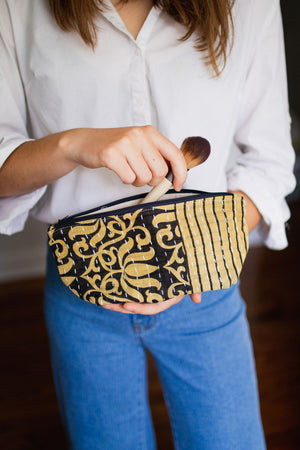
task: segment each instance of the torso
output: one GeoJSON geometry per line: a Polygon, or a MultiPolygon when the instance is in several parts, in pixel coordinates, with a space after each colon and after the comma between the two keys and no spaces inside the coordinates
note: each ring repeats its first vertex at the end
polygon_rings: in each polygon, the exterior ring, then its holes
{"type": "Polygon", "coordinates": [[[128,2],[124,3],[119,0],[111,0],[111,2],[117,11],[124,23],[127,29],[134,39],[136,39],[149,13],[152,8],[153,4],[152,0],[129,0],[128,2]]]}
{"type": "MultiPolygon", "coordinates": [[[[243,97],[244,82],[249,66],[249,59],[260,35],[257,30],[262,30],[270,16],[268,0],[253,0],[256,6],[254,11],[249,0],[240,0],[239,18],[235,28],[235,44],[225,70],[218,79],[212,78],[201,56],[194,48],[196,35],[184,41],[178,40],[186,31],[184,27],[158,8],[153,8],[148,16],[151,6],[147,0],[130,0],[120,11],[107,9],[97,16],[98,40],[95,49],[89,48],[76,32],[65,32],[58,28],[49,11],[46,1],[26,0],[0,2],[0,23],[7,32],[9,46],[15,46],[21,80],[15,75],[16,93],[12,100],[8,93],[2,104],[13,104],[19,102],[20,106],[16,113],[16,127],[25,134],[26,108],[22,101],[23,89],[27,100],[30,138],[36,139],[71,128],[106,128],[151,125],[179,147],[186,136],[203,136],[209,140],[213,151],[206,163],[190,171],[185,188],[212,191],[226,191],[226,165],[243,97]],[[125,23],[136,40],[130,39],[128,33],[124,31],[125,23]],[[20,113],[24,114],[24,126],[20,118],[20,113]],[[119,19],[121,15],[123,20],[122,27],[119,19]],[[10,21],[12,29],[9,33],[10,21]]],[[[32,213],[37,218],[47,223],[53,223],[62,217],[122,198],[144,192],[146,187],[138,188],[131,185],[124,185],[115,173],[104,168],[92,170],[81,167],[52,184],[32,213]]],[[[1,93],[7,93],[3,84],[1,93]]]]}

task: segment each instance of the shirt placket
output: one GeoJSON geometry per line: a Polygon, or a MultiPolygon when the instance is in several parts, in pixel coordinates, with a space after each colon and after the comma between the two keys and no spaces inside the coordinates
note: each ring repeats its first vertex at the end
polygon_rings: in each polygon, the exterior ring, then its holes
{"type": "Polygon", "coordinates": [[[145,51],[137,45],[136,46],[132,61],[131,69],[130,74],[131,92],[132,98],[132,116],[134,125],[144,125],[151,122],[151,118],[150,104],[149,91],[149,86],[147,82],[146,66],[145,61],[145,51]]]}
{"type": "Polygon", "coordinates": [[[132,59],[130,66],[129,79],[131,94],[131,99],[132,119],[133,125],[139,126],[151,123],[151,108],[150,87],[147,78],[146,49],[150,38],[151,32],[161,12],[160,8],[152,8],[145,22],[140,31],[136,40],[132,36],[128,31],[122,20],[117,12],[113,7],[109,0],[104,0],[109,9],[104,11],[103,14],[110,23],[116,28],[128,37],[128,44],[133,46],[132,59]]]}

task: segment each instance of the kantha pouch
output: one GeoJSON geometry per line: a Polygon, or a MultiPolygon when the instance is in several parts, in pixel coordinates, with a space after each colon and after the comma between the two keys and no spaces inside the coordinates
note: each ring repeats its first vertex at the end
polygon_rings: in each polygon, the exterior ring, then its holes
{"type": "Polygon", "coordinates": [[[65,218],[50,226],[48,230],[49,244],[55,258],[60,276],[64,284],[70,288],[72,292],[84,300],[99,305],[110,303],[135,302],[148,303],[165,301],[179,295],[227,288],[236,283],[242,268],[248,249],[248,235],[245,217],[245,201],[242,195],[229,193],[212,193],[189,190],[183,190],[179,193],[170,190],[161,200],[152,203],[136,204],[144,195],[131,197],[65,218]]]}

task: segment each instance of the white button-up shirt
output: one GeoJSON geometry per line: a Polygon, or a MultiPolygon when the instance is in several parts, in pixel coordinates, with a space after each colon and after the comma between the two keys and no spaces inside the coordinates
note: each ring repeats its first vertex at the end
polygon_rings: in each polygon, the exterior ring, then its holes
{"type": "MultiPolygon", "coordinates": [[[[233,9],[235,27],[234,44],[225,69],[219,77],[214,77],[205,64],[201,54],[194,50],[195,35],[185,41],[179,40],[186,30],[159,8],[152,8],[136,40],[130,34],[110,1],[106,0],[107,8],[95,19],[99,28],[97,45],[94,51],[84,43],[77,33],[60,30],[51,14],[46,0],[2,0],[0,4],[0,165],[22,143],[64,130],[80,127],[118,127],[151,124],[179,147],[186,136],[203,136],[211,142],[211,155],[205,164],[190,171],[184,187],[209,191],[242,190],[253,200],[263,216],[261,228],[266,245],[278,249],[286,246],[285,223],[289,216],[289,210],[284,199],[294,186],[293,168],[294,156],[290,140],[290,120],[287,101],[286,76],[280,7],[278,0],[237,0],[233,9]],[[241,151],[229,168],[228,161],[234,142],[241,151]]],[[[150,190],[123,184],[117,175],[105,168],[93,169],[78,167],[70,173],[47,186],[28,194],[0,200],[0,232],[9,234],[21,230],[29,213],[42,221],[52,223],[65,216],[115,200],[150,190]]]]}

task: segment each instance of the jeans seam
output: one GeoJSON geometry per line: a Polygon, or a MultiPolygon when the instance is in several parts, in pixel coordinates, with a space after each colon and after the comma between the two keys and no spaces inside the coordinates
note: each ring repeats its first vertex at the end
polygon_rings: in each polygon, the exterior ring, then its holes
{"type": "MultiPolygon", "coordinates": [[[[139,443],[138,447],[142,450],[147,450],[146,434],[145,423],[146,419],[145,414],[145,408],[143,408],[143,375],[145,375],[145,372],[140,371],[139,376],[139,389],[138,387],[139,393],[139,398],[137,408],[138,412],[138,416],[140,419],[141,424],[140,425],[138,434],[139,438],[139,443]],[[145,447],[144,443],[146,443],[145,447]]],[[[142,348],[145,353],[145,350],[143,346],[142,348]]],[[[145,366],[144,369],[145,371],[145,366]]]]}

